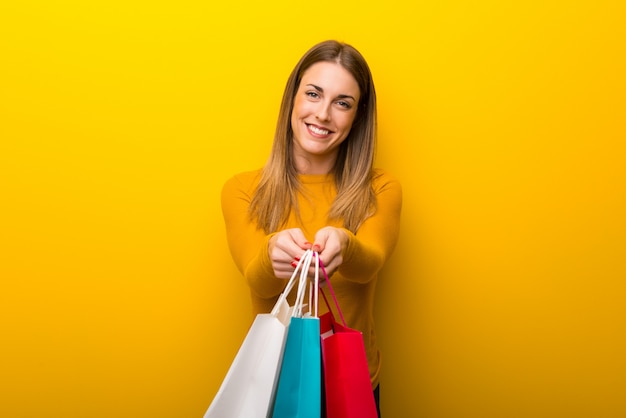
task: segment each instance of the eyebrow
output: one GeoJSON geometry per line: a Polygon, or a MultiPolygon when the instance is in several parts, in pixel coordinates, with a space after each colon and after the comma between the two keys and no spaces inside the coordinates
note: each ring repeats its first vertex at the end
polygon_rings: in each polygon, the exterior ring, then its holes
{"type": "MultiPolygon", "coordinates": [[[[352,96],[344,94],[341,94],[337,96],[337,98],[342,99],[351,99],[355,101],[357,100],[352,96]]],[[[324,91],[322,87],[312,84],[308,84],[306,85],[312,87],[321,93],[325,92],[324,91]]]]}

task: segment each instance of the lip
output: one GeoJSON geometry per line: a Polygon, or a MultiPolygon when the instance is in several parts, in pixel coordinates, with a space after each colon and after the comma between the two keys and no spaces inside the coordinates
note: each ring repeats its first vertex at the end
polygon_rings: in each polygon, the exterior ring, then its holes
{"type": "Polygon", "coordinates": [[[324,138],[334,133],[333,131],[326,127],[315,124],[305,123],[308,133],[315,137],[324,138]],[[327,133],[325,134],[321,134],[312,130],[311,128],[315,128],[314,129],[327,131],[327,133]]]}

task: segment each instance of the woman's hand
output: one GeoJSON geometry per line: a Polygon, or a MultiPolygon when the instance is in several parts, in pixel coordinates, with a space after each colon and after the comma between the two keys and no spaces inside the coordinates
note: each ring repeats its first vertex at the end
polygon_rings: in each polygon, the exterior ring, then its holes
{"type": "Polygon", "coordinates": [[[348,234],[343,229],[329,226],[319,229],[315,237],[315,240],[311,248],[319,253],[320,258],[329,277],[339,268],[343,261],[343,251],[347,245],[349,240],[348,234]]]}
{"type": "Polygon", "coordinates": [[[301,229],[297,228],[282,230],[271,237],[268,243],[268,248],[270,260],[276,277],[283,279],[289,279],[293,272],[297,262],[306,250],[311,248],[311,243],[307,242],[301,229]]]}

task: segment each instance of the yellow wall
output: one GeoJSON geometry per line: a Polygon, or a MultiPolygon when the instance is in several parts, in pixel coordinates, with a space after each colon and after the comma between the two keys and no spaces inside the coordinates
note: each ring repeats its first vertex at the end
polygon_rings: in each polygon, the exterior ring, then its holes
{"type": "Polygon", "coordinates": [[[39,1],[3,1],[0,14],[0,417],[199,417],[208,406],[251,321],[246,287],[233,266],[226,248],[218,195],[223,180],[236,172],[261,166],[268,152],[284,83],[294,63],[311,44],[330,37],[354,43],[368,58],[377,83],[380,106],[379,164],[392,170],[404,184],[405,202],[400,243],[380,283],[377,311],[384,361],[382,399],[385,417],[470,418],[605,418],[626,416],[626,81],[625,3],[617,0],[501,2],[438,1],[401,3],[378,1],[263,2],[39,1]]]}

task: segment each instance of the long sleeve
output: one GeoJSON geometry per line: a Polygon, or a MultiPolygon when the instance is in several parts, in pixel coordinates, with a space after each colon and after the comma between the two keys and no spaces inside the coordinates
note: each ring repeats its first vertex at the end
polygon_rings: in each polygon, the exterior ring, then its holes
{"type": "Polygon", "coordinates": [[[271,235],[267,235],[251,220],[248,212],[254,190],[258,182],[260,171],[255,171],[240,174],[228,180],[222,188],[221,201],[229,248],[234,262],[249,284],[251,292],[260,298],[267,299],[277,296],[283,289],[285,281],[275,277],[269,258],[268,249],[268,242],[271,235]]]}
{"type": "Polygon", "coordinates": [[[349,242],[344,254],[344,262],[339,269],[340,273],[348,280],[362,283],[373,279],[389,257],[395,247],[399,235],[402,200],[402,191],[400,183],[388,174],[378,171],[375,176],[373,185],[377,200],[376,212],[362,224],[355,235],[346,230],[349,236],[349,242]]]}

